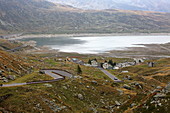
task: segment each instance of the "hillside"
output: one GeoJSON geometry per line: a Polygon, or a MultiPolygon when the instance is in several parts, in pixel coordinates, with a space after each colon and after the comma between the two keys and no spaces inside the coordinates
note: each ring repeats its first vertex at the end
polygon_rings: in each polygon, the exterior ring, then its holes
{"type": "MultiPolygon", "coordinates": [[[[30,74],[26,74],[26,75],[13,81],[12,83],[19,83],[49,79],[48,75],[40,74],[38,70],[44,67],[49,68],[66,70],[75,76],[72,78],[67,78],[63,80],[51,83],[47,83],[26,85],[15,87],[0,87],[0,112],[14,112],[12,113],[25,112],[31,113],[38,112],[47,112],[54,113],[58,112],[63,113],[77,113],[81,112],[83,113],[104,112],[108,113],[111,112],[120,113],[129,112],[134,113],[138,113],[139,109],[143,113],[148,113],[152,112],[157,113],[163,112],[164,113],[168,113],[170,104],[170,93],[164,93],[169,90],[164,88],[167,84],[170,79],[169,75],[170,63],[170,59],[149,60],[134,66],[127,67],[121,68],[117,70],[107,70],[111,73],[118,77],[118,78],[124,82],[115,82],[111,80],[108,76],[103,73],[97,68],[81,65],[82,74],[78,75],[76,72],[77,64],[72,62],[67,62],[56,59],[61,59],[65,60],[66,56],[60,57],[56,57],[56,55],[49,54],[37,55],[27,55],[27,62],[33,62],[37,65],[37,69],[30,74]],[[147,63],[148,61],[155,62],[154,67],[148,67],[147,63]],[[124,73],[125,70],[129,71],[126,73],[124,73]],[[44,79],[41,78],[44,76],[44,79]]],[[[81,56],[77,57],[87,63],[89,59],[97,58],[98,62],[103,62],[111,59],[117,63],[123,62],[132,61],[132,59],[122,58],[116,58],[100,57],[92,56],[90,57],[85,55],[81,56]]]]}
{"type": "Polygon", "coordinates": [[[46,0],[48,1],[56,3],[65,4],[73,6],[78,8],[87,9],[118,9],[131,10],[135,10],[152,11],[157,11],[166,12],[170,12],[170,6],[169,8],[170,2],[169,0],[116,0],[118,1],[112,0],[99,0],[101,1],[97,0],[46,0]]]}
{"type": "Polygon", "coordinates": [[[149,12],[137,11],[114,10],[104,10],[100,11],[90,10],[83,10],[74,8],[70,6],[56,4],[42,0],[0,0],[0,34],[15,33],[21,32],[30,33],[62,33],[60,34],[67,33],[117,33],[146,32],[144,33],[153,32],[170,32],[170,14],[168,13],[149,12]]]}
{"type": "Polygon", "coordinates": [[[132,58],[116,58],[105,56],[107,57],[102,56],[84,55],[73,53],[43,53],[39,54],[32,52],[8,52],[3,50],[11,49],[22,45],[19,42],[15,43],[12,41],[0,40],[0,45],[2,45],[0,52],[0,112],[5,113],[11,112],[15,113],[26,112],[30,113],[41,112],[47,112],[54,113],[52,112],[69,113],[77,113],[81,112],[83,113],[104,112],[109,113],[107,112],[123,113],[125,112],[138,113],[139,109],[143,113],[151,113],[149,112],[159,113],[161,112],[166,113],[169,111],[170,101],[170,90],[169,85],[170,77],[170,58],[159,59],[157,58],[145,58],[135,65],[125,66],[125,64],[130,64],[135,60],[132,58]],[[91,60],[95,58],[98,64],[109,61],[111,61],[118,65],[117,66],[121,64],[120,68],[116,69],[106,69],[105,71],[116,77],[122,81],[116,81],[110,77],[100,69],[95,67],[85,65],[91,60]],[[42,69],[52,70],[50,69],[59,70],[63,70],[69,72],[73,77],[67,77],[61,80],[56,81],[52,81],[54,78],[47,73],[42,73],[42,69]],[[80,60],[86,64],[79,65],[79,66],[83,73],[78,73],[78,64],[74,59],[80,60]],[[148,62],[154,62],[153,66],[148,65],[148,62]],[[15,86],[18,82],[19,86],[15,86]],[[47,80],[51,81],[53,82],[47,82],[47,80]]]}
{"type": "Polygon", "coordinates": [[[2,39],[0,39],[0,50],[10,50],[17,47],[21,46],[22,44],[15,41],[10,41],[2,39]]]}
{"type": "Polygon", "coordinates": [[[16,55],[12,54],[9,53],[4,51],[0,50],[0,83],[3,82],[8,82],[8,80],[13,80],[17,78],[25,75],[26,74],[30,73],[31,71],[31,65],[30,65],[25,62],[24,61],[24,60],[16,55]]]}

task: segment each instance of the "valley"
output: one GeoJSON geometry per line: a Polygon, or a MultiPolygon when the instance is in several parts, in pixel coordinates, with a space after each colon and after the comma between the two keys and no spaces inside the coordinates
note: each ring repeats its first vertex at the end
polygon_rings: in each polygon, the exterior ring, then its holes
{"type": "Polygon", "coordinates": [[[0,0],[0,113],[169,113],[170,109],[170,7],[169,9],[170,2],[167,0],[121,0],[117,1],[109,0],[43,0],[0,0]]]}
{"type": "MultiPolygon", "coordinates": [[[[130,112],[137,113],[139,109],[144,112],[152,110],[156,113],[160,113],[160,109],[166,113],[169,109],[169,92],[168,85],[170,77],[169,76],[169,68],[170,62],[169,58],[147,57],[143,60],[144,57],[131,57],[119,56],[120,58],[113,57],[109,57],[109,55],[97,55],[89,54],[89,55],[73,53],[63,53],[56,51],[48,51],[48,53],[38,50],[34,47],[29,47],[29,46],[13,52],[8,50],[6,47],[2,46],[1,51],[4,54],[1,54],[1,63],[4,61],[4,64],[1,64],[1,80],[2,87],[0,87],[1,92],[0,95],[0,111],[3,112],[50,112],[59,112],[63,113],[68,112],[115,112],[130,112]],[[48,73],[41,72],[40,69],[45,69],[62,70],[66,71],[72,74],[72,78],[66,77],[65,79],[53,81],[54,77],[53,79],[48,73]],[[92,66],[91,65],[95,66],[94,62],[92,63],[93,59],[97,59],[98,66],[100,66],[100,63],[106,63],[111,60],[116,63],[115,69],[106,69],[104,73],[99,69],[92,66]],[[30,72],[20,75],[12,71],[11,65],[21,64],[23,62],[30,68],[30,72]],[[20,64],[14,61],[15,57],[20,57],[20,64]],[[17,84],[19,83],[24,83],[19,86],[10,87],[10,84],[17,84]],[[110,79],[106,73],[108,72],[112,76],[117,78],[110,79]],[[149,66],[148,62],[154,62],[153,68],[149,66]],[[77,65],[79,65],[81,69],[81,73],[78,73],[77,65]],[[4,55],[13,56],[8,58],[8,60],[4,59],[4,55]],[[155,106],[154,106],[150,103],[155,103],[155,106]],[[137,64],[133,64],[134,60],[137,64]],[[2,67],[6,64],[6,68],[2,67]],[[28,103],[29,103],[29,107],[26,107],[28,103]],[[89,64],[90,59],[92,64],[89,64]],[[27,85],[23,84],[27,82],[27,85]],[[162,97],[158,96],[165,95],[162,97]],[[136,61],[141,60],[140,62],[136,61]],[[132,65],[128,64],[132,63],[132,65]]],[[[13,48],[22,45],[20,42],[15,42],[6,40],[4,45],[8,44],[13,48]]],[[[15,66],[15,70],[22,68],[15,66]]]]}

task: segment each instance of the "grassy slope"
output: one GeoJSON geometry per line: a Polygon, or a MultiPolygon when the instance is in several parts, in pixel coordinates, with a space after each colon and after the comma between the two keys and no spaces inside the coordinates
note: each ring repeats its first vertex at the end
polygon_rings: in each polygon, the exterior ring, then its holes
{"type": "Polygon", "coordinates": [[[15,42],[11,42],[6,40],[0,39],[0,49],[7,50],[8,50],[21,46],[23,44],[13,41],[15,42]]]}
{"type": "MultiPolygon", "coordinates": [[[[17,112],[36,112],[41,111],[40,108],[43,107],[42,111],[46,112],[48,111],[52,112],[52,110],[48,108],[50,107],[43,100],[44,98],[50,100],[56,100],[53,102],[59,106],[67,106],[67,109],[66,109],[61,112],[81,112],[79,111],[86,112],[91,112],[93,111],[89,110],[91,107],[95,108],[96,106],[98,111],[108,111],[108,109],[104,107],[110,105],[115,104],[114,100],[117,100],[122,101],[128,98],[125,94],[123,98],[119,95],[119,93],[114,86],[112,87],[108,77],[102,74],[98,69],[81,66],[83,73],[81,76],[84,78],[80,79],[66,79],[66,80],[53,83],[51,83],[52,87],[48,87],[44,86],[44,84],[25,86],[14,88],[16,87],[10,88],[1,88],[0,98],[1,96],[1,98],[6,95],[11,94],[13,94],[6,99],[1,99],[0,100],[0,106],[6,110],[8,111],[17,112]],[[83,101],[77,98],[77,94],[82,94],[84,97],[83,101]],[[93,80],[97,81],[97,84],[92,83],[93,80]],[[29,103],[29,107],[25,107],[26,103],[29,103]],[[104,103],[101,103],[101,99],[103,99],[104,103]],[[37,104],[40,104],[40,107],[37,107],[37,104]],[[67,87],[67,89],[66,90],[63,86],[67,87]],[[109,81],[104,81],[107,80],[109,81]]],[[[76,64],[68,63],[64,65],[60,66],[62,62],[56,62],[53,58],[47,59],[42,58],[41,60],[44,60],[46,67],[53,68],[57,67],[56,68],[60,69],[61,68],[67,70],[71,72],[75,75],[75,71],[77,66],[76,64]]],[[[30,74],[32,75],[27,75],[14,81],[15,82],[22,82],[29,81],[32,76],[34,76],[38,78],[35,80],[39,80],[39,75],[34,75],[30,74]]],[[[35,61],[40,64],[43,62],[38,61],[37,62],[35,57],[34,61],[35,61]]]]}
{"type": "MultiPolygon", "coordinates": [[[[51,103],[60,107],[66,106],[66,109],[59,111],[64,113],[67,112],[83,112],[87,113],[88,112],[92,112],[96,109],[99,112],[108,112],[111,110],[109,106],[114,106],[116,100],[124,104],[118,110],[115,106],[114,109],[117,112],[122,112],[128,109],[132,103],[140,104],[142,99],[149,93],[149,91],[154,89],[161,84],[160,84],[159,80],[154,79],[155,76],[164,77],[168,75],[169,65],[169,59],[161,59],[159,60],[155,60],[156,64],[154,68],[148,68],[146,63],[139,65],[125,68],[115,71],[109,71],[122,79],[126,74],[121,73],[122,70],[128,70],[130,73],[126,73],[134,79],[130,81],[128,80],[124,80],[124,83],[113,83],[107,76],[102,73],[97,69],[88,67],[80,66],[84,74],[80,75],[83,78],[72,79],[68,79],[61,81],[50,83],[53,86],[48,86],[44,84],[30,85],[17,87],[5,88],[1,88],[0,97],[0,111],[11,111],[15,113],[20,112],[37,112],[41,111],[46,112],[54,112],[50,107],[51,103]],[[140,89],[128,83],[137,82],[143,85],[143,90],[140,89]],[[127,90],[121,87],[125,84],[131,85],[132,90],[127,90]],[[77,98],[78,93],[84,95],[82,100],[77,98]],[[122,96],[118,90],[123,90],[122,96]],[[96,84],[91,81],[97,81],[97,84],[96,84]]],[[[46,79],[52,79],[45,75],[40,75],[37,71],[38,69],[45,68],[62,69],[66,70],[70,72],[77,77],[76,70],[78,65],[73,63],[67,62],[68,63],[63,62],[59,62],[55,56],[43,55],[28,55],[27,57],[28,63],[33,63],[36,68],[34,73],[24,76],[11,83],[17,82],[36,81],[46,79]]],[[[106,58],[107,60],[111,59],[116,62],[124,62],[130,60],[126,59],[106,58]]],[[[87,62],[89,58],[92,59],[96,57],[86,57],[84,56],[79,59],[81,59],[87,62]]],[[[162,87],[168,82],[161,78],[162,87]]],[[[103,61],[101,57],[97,57],[98,61],[103,61]]],[[[60,57],[64,60],[66,57],[60,57]]]]}
{"type": "MultiPolygon", "coordinates": [[[[168,58],[165,59],[153,60],[151,60],[155,62],[155,66],[153,67],[148,67],[147,62],[146,62],[142,64],[130,67],[123,68],[119,70],[111,70],[110,72],[116,75],[121,79],[124,79],[125,76],[128,75],[133,79],[131,80],[124,80],[124,83],[129,85],[132,87],[135,92],[137,92],[137,94],[135,97],[130,99],[132,100],[120,107],[120,109],[116,112],[122,112],[127,109],[130,108],[130,104],[134,103],[138,105],[143,102],[144,101],[142,101],[149,92],[150,91],[154,90],[157,86],[161,86],[164,87],[170,80],[170,76],[169,78],[170,72],[169,73],[170,67],[170,59],[168,58]],[[136,82],[141,84],[143,86],[143,90],[139,89],[137,89],[132,85],[129,84],[133,83],[137,83],[136,82]],[[124,70],[128,70],[130,72],[128,73],[120,73],[124,70]]],[[[158,107],[154,107],[156,106],[150,103],[150,102],[154,100],[151,96],[146,102],[149,107],[149,109],[144,108],[146,107],[140,107],[133,110],[135,111],[133,112],[138,113],[138,111],[141,111],[141,113],[148,113],[152,111],[152,112],[156,113],[163,112],[167,112],[169,108],[169,102],[168,98],[169,98],[167,95],[167,101],[163,100],[161,100],[161,103],[164,103],[165,106],[158,107]]],[[[129,111],[131,110],[126,110],[129,111]]]]}
{"type": "Polygon", "coordinates": [[[1,65],[0,66],[0,70],[4,71],[3,72],[2,75],[4,76],[11,75],[15,75],[19,76],[18,75],[22,76],[27,73],[28,73],[29,70],[31,70],[31,65],[28,64],[21,59],[23,58],[16,56],[18,55],[10,54],[8,53],[0,50],[0,57],[1,55],[0,60],[1,65]]]}

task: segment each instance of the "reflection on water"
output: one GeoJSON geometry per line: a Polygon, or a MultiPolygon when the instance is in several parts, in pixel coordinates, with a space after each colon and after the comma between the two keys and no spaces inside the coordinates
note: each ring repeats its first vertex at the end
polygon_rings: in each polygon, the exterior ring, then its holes
{"type": "Polygon", "coordinates": [[[37,42],[37,46],[42,46],[46,45],[51,46],[55,46],[56,45],[60,47],[63,46],[65,46],[77,44],[81,44],[87,42],[84,40],[76,39],[65,37],[59,37],[55,38],[57,37],[46,38],[42,37],[43,38],[33,38],[19,39],[22,41],[28,41],[32,40],[37,42]]]}
{"type": "Polygon", "coordinates": [[[22,39],[22,41],[27,41],[32,40],[36,41],[38,46],[42,46],[45,45],[50,47],[54,49],[58,49],[63,52],[68,52],[87,53],[94,53],[92,54],[100,53],[112,50],[117,50],[124,49],[127,47],[139,47],[143,45],[136,45],[139,44],[161,44],[170,42],[170,36],[103,36],[101,37],[67,37],[41,38],[34,38],[22,39]]]}

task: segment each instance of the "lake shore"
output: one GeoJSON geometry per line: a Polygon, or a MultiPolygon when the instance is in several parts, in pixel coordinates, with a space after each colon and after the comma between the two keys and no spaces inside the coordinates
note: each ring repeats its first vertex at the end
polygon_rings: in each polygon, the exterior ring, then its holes
{"type": "MultiPolygon", "coordinates": [[[[133,46],[123,48],[125,49],[119,50],[107,50],[104,52],[100,52],[96,54],[94,53],[87,53],[69,52],[63,51],[59,49],[57,49],[57,51],[51,47],[43,49],[40,50],[42,51],[36,51],[39,53],[53,52],[53,51],[62,53],[79,54],[94,55],[98,55],[114,57],[140,57],[144,56],[155,57],[170,57],[170,43],[168,42],[166,42],[161,43],[152,43],[148,44],[142,43],[134,44],[136,45],[140,45],[135,47],[133,46]]],[[[168,33],[154,33],[150,34],[142,33],[138,34],[138,33],[133,34],[129,33],[119,34],[115,33],[113,34],[41,34],[33,35],[35,34],[25,35],[21,36],[14,39],[14,40],[19,39],[25,39],[29,40],[29,38],[43,38],[41,37],[48,38],[54,38],[54,42],[55,40],[54,36],[55,37],[56,37],[58,42],[59,38],[64,38],[64,40],[67,40],[68,37],[79,37],[78,39],[82,37],[87,37],[87,42],[88,41],[91,42],[93,42],[92,38],[90,38],[88,39],[88,37],[94,37],[95,40],[95,37],[110,36],[123,36],[126,38],[127,35],[127,38],[131,36],[148,36],[147,40],[148,38],[149,40],[149,36],[155,36],[159,37],[161,41],[160,42],[168,36],[169,38],[170,34],[168,33]],[[90,39],[90,41],[89,40],[90,39]]],[[[74,45],[70,47],[73,49],[82,48],[77,45],[75,46],[74,45]]],[[[120,42],[124,41],[124,38],[121,37],[120,39],[122,39],[120,42]]],[[[106,42],[108,41],[103,40],[102,43],[106,42]]],[[[136,40],[134,39],[133,38],[129,43],[132,41],[136,40]]],[[[109,44],[107,45],[112,45],[113,43],[109,44]]],[[[96,43],[95,41],[94,45],[96,43]]],[[[99,43],[98,41],[97,44],[99,43]]],[[[89,44],[92,45],[94,44],[89,44]]],[[[89,47],[91,46],[86,46],[89,47]]],[[[108,37],[107,39],[109,39],[108,37]]],[[[156,41],[156,38],[155,39],[156,41]]]]}
{"type": "Polygon", "coordinates": [[[170,36],[170,33],[113,33],[107,34],[91,33],[86,33],[84,34],[31,34],[23,35],[13,38],[8,39],[10,40],[14,40],[26,38],[40,38],[44,37],[44,38],[59,37],[89,37],[104,36],[170,36]]]}
{"type": "Polygon", "coordinates": [[[139,57],[139,58],[143,57],[150,58],[170,58],[170,43],[167,43],[163,44],[140,44],[144,46],[145,47],[129,47],[123,50],[112,50],[107,52],[109,53],[101,53],[100,55],[102,56],[122,58],[134,58],[139,57]]]}
{"type": "Polygon", "coordinates": [[[146,47],[132,47],[126,48],[123,50],[114,50],[108,51],[101,53],[95,54],[91,54],[85,53],[87,54],[82,54],[74,52],[62,52],[58,50],[55,50],[51,48],[43,47],[39,48],[39,50],[33,50],[28,53],[41,54],[56,54],[56,56],[85,56],[87,57],[92,56],[90,57],[98,56],[105,57],[122,58],[149,58],[153,59],[162,58],[170,58],[170,43],[165,43],[167,44],[141,44],[145,46],[146,47]]]}

